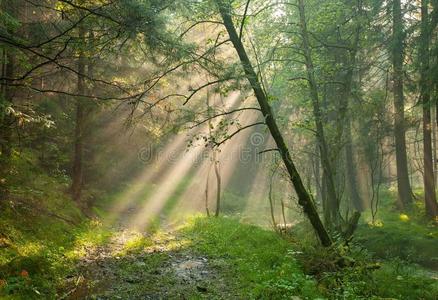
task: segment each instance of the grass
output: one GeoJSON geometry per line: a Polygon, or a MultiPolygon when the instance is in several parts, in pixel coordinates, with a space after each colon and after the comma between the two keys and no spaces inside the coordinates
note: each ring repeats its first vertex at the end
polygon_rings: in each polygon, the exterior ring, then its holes
{"type": "Polygon", "coordinates": [[[232,218],[201,218],[193,218],[183,230],[185,234],[191,241],[192,248],[202,255],[206,255],[218,263],[217,267],[229,282],[234,282],[236,291],[240,294],[242,299],[290,299],[295,296],[305,299],[343,299],[347,300],[392,298],[397,299],[427,299],[434,300],[438,294],[438,282],[425,274],[421,269],[402,260],[388,260],[376,264],[368,252],[356,244],[347,249],[341,249],[344,256],[348,257],[355,263],[346,267],[333,267],[333,262],[338,256],[339,250],[328,249],[319,247],[309,241],[304,235],[297,238],[298,242],[289,241],[270,231],[265,230],[255,226],[243,224],[232,218]]]}
{"type": "Polygon", "coordinates": [[[58,291],[58,287],[67,276],[75,271],[75,263],[84,253],[86,248],[105,243],[111,233],[95,220],[87,219],[76,205],[71,200],[65,192],[69,183],[63,175],[49,176],[38,167],[32,156],[23,153],[14,157],[13,168],[11,172],[14,176],[9,177],[10,194],[8,199],[0,204],[0,299],[56,299],[58,291]]]}
{"type": "Polygon", "coordinates": [[[221,218],[193,218],[183,231],[192,241],[192,245],[197,252],[223,263],[218,265],[221,269],[222,273],[227,277],[229,282],[234,282],[243,299],[289,299],[293,296],[299,296],[303,299],[317,299],[320,295],[316,283],[311,277],[304,274],[299,264],[294,257],[294,249],[289,242],[283,239],[273,232],[262,229],[256,226],[242,224],[233,219],[225,217],[221,218]]]}
{"type": "Polygon", "coordinates": [[[105,243],[111,234],[96,221],[83,220],[80,224],[76,225],[67,224],[59,220],[43,215],[34,216],[18,213],[21,217],[26,218],[26,222],[21,222],[22,219],[16,219],[17,213],[21,209],[17,208],[12,212],[7,209],[2,211],[0,227],[6,243],[0,252],[0,281],[3,285],[0,289],[0,299],[55,299],[58,295],[58,288],[66,277],[75,272],[75,265],[78,259],[84,255],[86,250],[105,243]]]}
{"type": "MultiPolygon", "coordinates": [[[[356,234],[357,241],[373,254],[375,257],[383,259],[401,259],[407,262],[419,264],[425,267],[434,269],[438,271],[438,227],[435,223],[424,218],[424,203],[420,200],[415,201],[414,206],[409,212],[401,213],[393,208],[394,202],[396,198],[396,194],[386,189],[382,194],[382,202],[375,222],[373,223],[369,214],[365,213],[356,234]]],[[[421,193],[417,193],[418,199],[422,199],[421,193]]]]}
{"type": "MultiPolygon", "coordinates": [[[[255,226],[241,223],[236,219],[228,217],[211,218],[193,217],[170,239],[157,227],[152,236],[134,235],[106,262],[114,270],[116,282],[111,282],[111,295],[126,297],[139,297],[151,292],[160,295],[164,289],[176,295],[182,291],[195,300],[203,297],[199,292],[184,288],[172,274],[172,257],[197,256],[208,257],[208,262],[230,291],[230,295],[237,295],[242,299],[290,299],[294,296],[304,299],[344,299],[348,300],[393,298],[398,299],[435,299],[438,294],[438,282],[416,263],[433,268],[437,262],[438,230],[436,226],[422,218],[424,210],[421,202],[416,202],[415,208],[409,213],[402,214],[391,208],[395,194],[389,191],[382,194],[382,201],[378,218],[374,223],[370,223],[370,216],[365,214],[352,246],[341,251],[343,255],[351,257],[354,264],[341,268],[335,266],[336,251],[315,246],[313,235],[309,235],[311,229],[305,228],[290,241],[271,231],[255,226]],[[152,253],[146,249],[156,246],[165,250],[152,253]],[[369,268],[375,259],[379,259],[379,269],[369,268]]],[[[63,175],[49,176],[43,171],[33,166],[32,157],[24,155],[14,161],[14,176],[9,185],[11,189],[10,201],[0,202],[0,299],[57,299],[63,294],[66,278],[78,276],[77,262],[90,251],[106,244],[115,232],[97,219],[86,218],[69,198],[66,192],[69,182],[63,175]]],[[[167,210],[176,204],[182,190],[189,181],[181,182],[167,210]]],[[[210,282],[216,298],[222,297],[221,283],[210,282]]],[[[103,291],[108,287],[102,286],[103,291]]]]}
{"type": "Polygon", "coordinates": [[[75,262],[84,254],[85,248],[104,242],[106,234],[101,228],[89,223],[85,223],[65,234],[65,226],[59,225],[44,229],[40,228],[37,232],[28,233],[19,235],[7,233],[9,244],[6,249],[2,249],[0,256],[0,276],[3,286],[0,290],[0,297],[6,297],[6,299],[25,299],[40,298],[51,299],[56,297],[57,293],[57,287],[63,280],[67,276],[74,271],[75,262]]]}

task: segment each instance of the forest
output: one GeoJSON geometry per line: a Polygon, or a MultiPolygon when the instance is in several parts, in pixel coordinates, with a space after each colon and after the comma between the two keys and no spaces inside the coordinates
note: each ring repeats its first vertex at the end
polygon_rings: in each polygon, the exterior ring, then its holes
{"type": "Polygon", "coordinates": [[[0,299],[346,299],[438,299],[438,0],[0,0],[0,299]]]}

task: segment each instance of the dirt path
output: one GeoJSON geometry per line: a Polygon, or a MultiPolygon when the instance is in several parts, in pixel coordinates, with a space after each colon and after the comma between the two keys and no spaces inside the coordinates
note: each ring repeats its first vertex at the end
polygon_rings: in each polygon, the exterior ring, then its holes
{"type": "Polygon", "coordinates": [[[169,229],[157,234],[141,233],[121,227],[114,230],[113,237],[104,246],[86,249],[86,254],[77,266],[77,274],[67,279],[67,292],[60,298],[73,300],[78,299],[238,299],[233,293],[232,283],[230,285],[220,271],[223,267],[223,262],[212,260],[195,252],[190,246],[190,241],[186,239],[179,233],[169,229]]]}

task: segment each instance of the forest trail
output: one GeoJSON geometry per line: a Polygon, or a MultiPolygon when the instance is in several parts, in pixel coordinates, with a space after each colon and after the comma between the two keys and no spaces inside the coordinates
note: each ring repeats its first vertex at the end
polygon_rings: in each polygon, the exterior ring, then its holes
{"type": "Polygon", "coordinates": [[[112,235],[104,245],[84,249],[86,253],[77,265],[77,275],[67,279],[69,288],[61,299],[207,299],[228,299],[233,298],[232,284],[228,283],[226,277],[221,275],[220,270],[221,261],[210,259],[197,253],[190,247],[191,241],[185,238],[176,228],[169,225],[162,225],[159,231],[140,232],[136,230],[128,228],[125,221],[130,217],[128,212],[120,217],[118,224],[112,230],[112,235]]]}
{"type": "MultiPolygon", "coordinates": [[[[149,227],[143,231],[135,229],[129,227],[129,221],[137,210],[134,206],[122,213],[116,220],[112,220],[114,225],[110,228],[111,235],[105,243],[99,246],[93,245],[84,249],[84,254],[77,264],[75,273],[66,279],[66,284],[60,299],[76,300],[85,299],[242,299],[238,284],[226,271],[236,268],[228,259],[227,254],[217,257],[210,257],[200,252],[198,246],[203,243],[185,233],[178,225],[171,223],[164,217],[160,218],[159,225],[149,227]]],[[[436,280],[438,275],[435,270],[425,269],[421,271],[423,276],[436,280]]],[[[298,295],[294,299],[301,299],[298,295]]]]}

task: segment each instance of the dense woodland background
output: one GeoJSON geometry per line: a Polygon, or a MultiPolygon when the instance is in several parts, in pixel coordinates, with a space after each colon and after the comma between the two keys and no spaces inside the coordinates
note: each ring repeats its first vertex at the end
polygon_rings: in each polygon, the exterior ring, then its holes
{"type": "Polygon", "coordinates": [[[211,0],[1,0],[0,5],[0,129],[0,297],[7,299],[94,299],[92,295],[104,298],[149,299],[296,299],[438,299],[438,208],[436,192],[438,173],[438,1],[315,0],[211,0]],[[185,287],[174,273],[154,271],[162,262],[177,266],[186,257],[214,268],[185,287]],[[198,245],[173,249],[172,242],[156,242],[160,232],[198,245]],[[178,261],[159,255],[144,256],[144,250],[162,244],[178,261]],[[112,269],[112,288],[99,283],[106,277],[104,269],[112,269]],[[125,230],[135,230],[139,235],[125,237],[125,230]]]}

